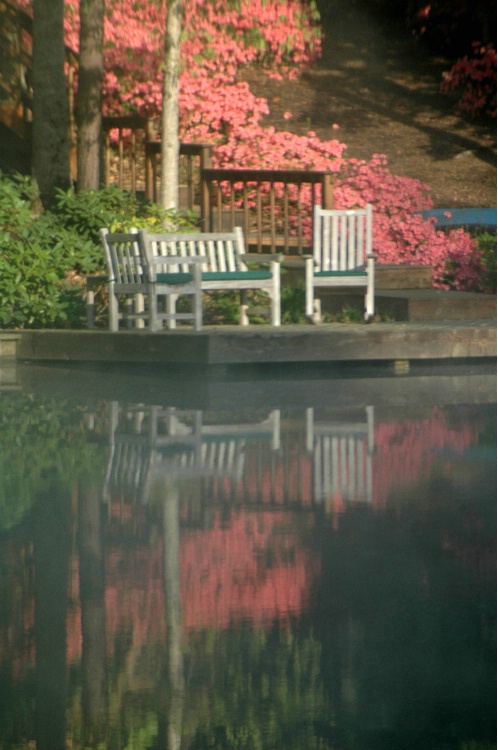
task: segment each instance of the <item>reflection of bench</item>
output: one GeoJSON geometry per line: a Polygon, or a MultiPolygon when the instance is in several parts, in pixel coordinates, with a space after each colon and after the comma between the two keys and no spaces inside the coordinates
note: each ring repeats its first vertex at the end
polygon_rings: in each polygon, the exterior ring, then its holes
{"type": "Polygon", "coordinates": [[[327,210],[316,204],[314,210],[313,237],[313,256],[306,259],[305,272],[306,304],[306,316],[314,322],[320,322],[321,318],[320,300],[315,297],[315,289],[320,288],[347,288],[360,287],[365,288],[365,320],[370,320],[374,314],[375,257],[372,253],[372,206],[368,205],[363,209],[339,210],[327,210]]]}
{"type": "Polygon", "coordinates": [[[307,449],[313,459],[313,498],[316,503],[324,502],[331,498],[340,498],[344,501],[362,501],[372,504],[372,457],[374,449],[374,407],[370,406],[366,408],[365,421],[355,423],[343,422],[322,422],[316,421],[313,408],[306,409],[306,429],[307,449]]]}
{"type": "MultiPolygon", "coordinates": [[[[142,229],[141,238],[156,259],[156,268],[159,279],[162,273],[161,264],[163,259],[176,258],[184,259],[179,267],[180,272],[187,271],[192,258],[201,256],[205,259],[202,264],[201,285],[202,291],[229,290],[239,291],[241,296],[240,317],[240,325],[249,325],[246,291],[251,290],[258,290],[267,294],[271,302],[271,322],[273,326],[280,326],[280,271],[278,255],[246,255],[242,227],[235,227],[234,231],[229,233],[157,234],[151,234],[142,229]],[[270,265],[269,269],[252,269],[248,267],[247,262],[270,265]]],[[[170,306],[169,313],[173,314],[177,298],[172,294],[168,299],[170,306]]],[[[169,325],[172,329],[175,325],[173,316],[169,325]]]]}
{"type": "Polygon", "coordinates": [[[272,451],[280,448],[280,410],[271,411],[267,419],[258,423],[242,424],[203,424],[203,411],[138,405],[121,408],[117,402],[112,402],[110,417],[110,455],[104,493],[107,500],[114,490],[120,492],[135,502],[147,502],[152,481],[160,477],[168,477],[172,479],[203,477],[229,477],[237,481],[242,478],[245,462],[245,450],[249,441],[269,441],[272,451]]]}

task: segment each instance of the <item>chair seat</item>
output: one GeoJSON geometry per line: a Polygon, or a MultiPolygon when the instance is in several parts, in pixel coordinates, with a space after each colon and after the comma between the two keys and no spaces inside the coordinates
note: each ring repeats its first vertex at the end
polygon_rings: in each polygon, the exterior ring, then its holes
{"type": "Polygon", "coordinates": [[[215,272],[202,272],[202,281],[239,281],[248,280],[252,281],[263,280],[272,278],[272,273],[268,271],[254,271],[251,270],[247,271],[215,272]]]}

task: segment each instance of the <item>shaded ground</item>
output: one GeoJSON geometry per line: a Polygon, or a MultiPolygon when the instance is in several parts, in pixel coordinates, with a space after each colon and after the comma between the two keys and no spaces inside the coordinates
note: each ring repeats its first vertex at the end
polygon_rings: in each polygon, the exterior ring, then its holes
{"type": "Polygon", "coordinates": [[[268,99],[270,114],[264,121],[278,129],[301,134],[313,129],[321,139],[337,138],[348,145],[347,156],[368,159],[375,153],[387,154],[391,171],[396,174],[416,178],[431,186],[435,207],[496,207],[496,122],[471,121],[454,114],[455,99],[439,92],[442,72],[449,69],[451,63],[443,58],[431,57],[420,43],[393,23],[379,20],[356,0],[321,0],[320,7],[325,33],[322,58],[315,69],[308,71],[297,81],[272,81],[255,68],[243,73],[254,94],[268,99]],[[292,119],[284,120],[284,112],[292,112],[292,119]],[[331,129],[334,122],[341,126],[338,131],[331,129]]]}

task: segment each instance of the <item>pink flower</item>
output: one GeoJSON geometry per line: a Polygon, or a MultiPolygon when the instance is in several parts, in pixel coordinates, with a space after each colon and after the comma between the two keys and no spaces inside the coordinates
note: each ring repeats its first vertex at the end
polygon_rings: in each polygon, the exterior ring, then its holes
{"type": "Polygon", "coordinates": [[[288,120],[292,118],[292,113],[288,111],[286,111],[285,113],[284,111],[283,118],[286,120],[288,120]]]}

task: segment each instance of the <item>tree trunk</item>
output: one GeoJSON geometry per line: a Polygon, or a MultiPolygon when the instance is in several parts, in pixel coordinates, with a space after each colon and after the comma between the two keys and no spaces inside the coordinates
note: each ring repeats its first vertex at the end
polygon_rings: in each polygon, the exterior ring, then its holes
{"type": "Polygon", "coordinates": [[[68,120],[68,103],[64,70],[65,56],[63,29],[63,0],[34,0],[33,5],[34,16],[33,29],[33,102],[32,169],[33,177],[37,184],[43,204],[47,206],[53,202],[56,188],[67,189],[70,183],[68,120]]]}
{"type": "Polygon", "coordinates": [[[77,123],[78,137],[77,150],[78,190],[98,189],[100,185],[102,110],[103,49],[104,0],[80,0],[80,42],[77,111],[77,123]]]}
{"type": "Polygon", "coordinates": [[[161,161],[161,185],[160,196],[161,204],[165,209],[178,208],[179,178],[179,84],[180,62],[180,43],[183,14],[183,0],[168,0],[166,36],[165,41],[165,65],[162,108],[161,161]]]}

